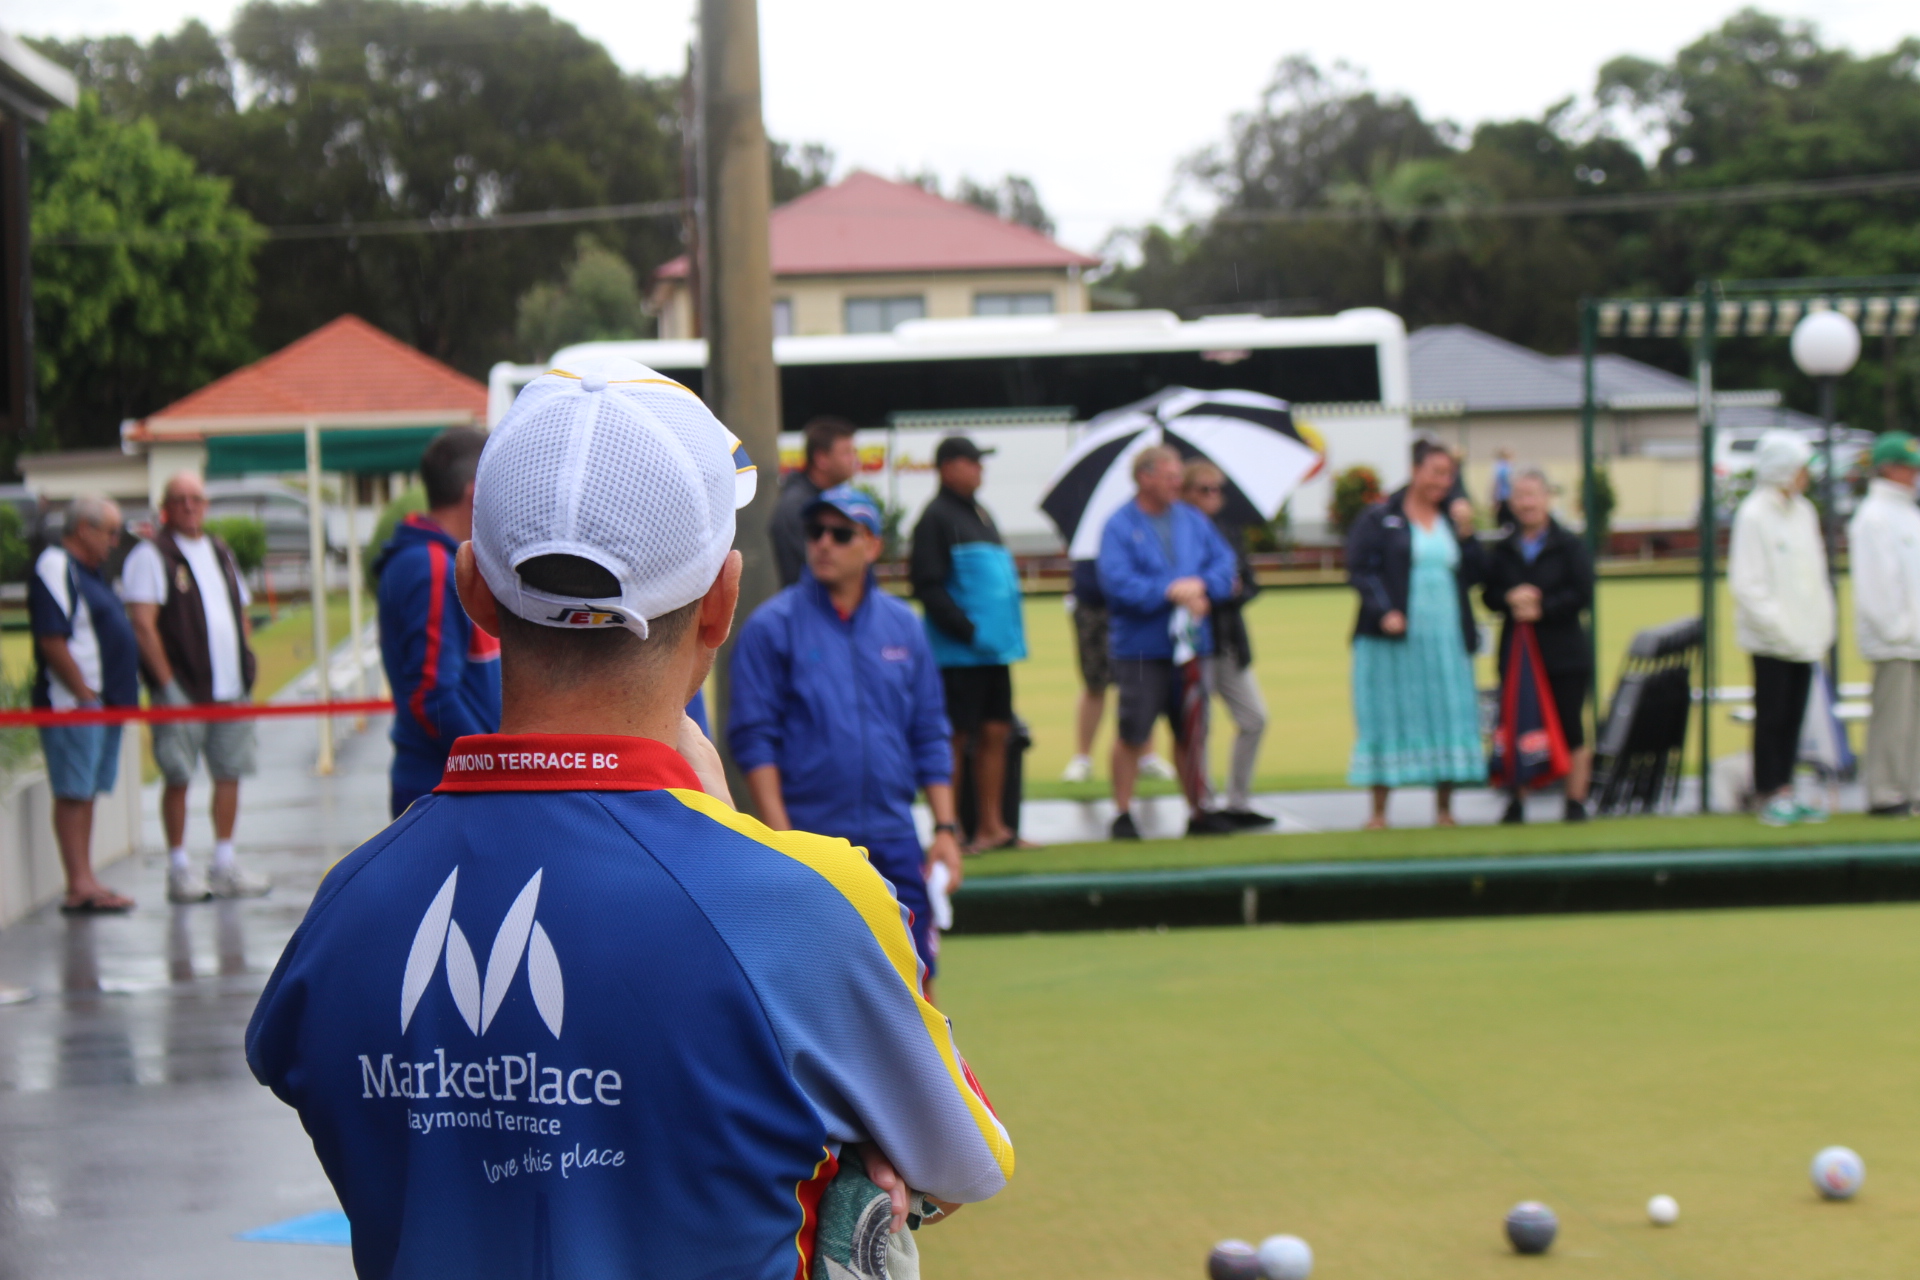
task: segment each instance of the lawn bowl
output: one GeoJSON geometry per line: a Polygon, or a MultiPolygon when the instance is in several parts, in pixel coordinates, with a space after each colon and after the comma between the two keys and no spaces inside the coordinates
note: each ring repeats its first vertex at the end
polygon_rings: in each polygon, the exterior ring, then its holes
{"type": "Polygon", "coordinates": [[[1302,1239],[1294,1235],[1279,1234],[1264,1239],[1257,1250],[1260,1277],[1264,1280],[1308,1280],[1313,1266],[1313,1255],[1310,1246],[1302,1239]]]}
{"type": "Polygon", "coordinates": [[[1531,1255],[1543,1254],[1550,1248],[1557,1234],[1558,1219],[1549,1207],[1539,1202],[1525,1201],[1516,1205],[1505,1217],[1505,1231],[1514,1250],[1520,1254],[1531,1255]]]}
{"type": "Polygon", "coordinates": [[[1845,1200],[1853,1198],[1859,1191],[1864,1181],[1864,1163],[1857,1153],[1845,1146],[1832,1146],[1822,1150],[1814,1157],[1810,1171],[1811,1180],[1821,1196],[1830,1200],[1845,1200]]]}
{"type": "Polygon", "coordinates": [[[1211,1280],[1262,1280],[1258,1256],[1253,1246],[1243,1240],[1229,1239],[1215,1245],[1209,1255],[1207,1263],[1207,1273],[1211,1280]]]}

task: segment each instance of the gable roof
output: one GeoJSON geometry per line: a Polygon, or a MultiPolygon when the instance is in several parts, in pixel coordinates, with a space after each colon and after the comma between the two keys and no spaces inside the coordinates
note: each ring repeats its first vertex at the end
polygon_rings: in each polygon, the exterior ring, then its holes
{"type": "MultiPolygon", "coordinates": [[[[1584,401],[1580,356],[1548,356],[1466,325],[1430,325],[1411,334],[1407,343],[1411,391],[1414,401],[1459,404],[1465,412],[1578,412],[1584,401]]],[[[1689,379],[1621,355],[1601,353],[1595,357],[1595,396],[1602,407],[1614,410],[1668,410],[1689,408],[1698,401],[1695,386],[1689,379]]],[[[1777,392],[1720,392],[1720,424],[1745,423],[1758,409],[1768,425],[1810,425],[1818,421],[1792,410],[1777,408],[1777,392]]]]}
{"type": "Polygon", "coordinates": [[[397,426],[484,423],[487,387],[404,343],[358,317],[345,314],[274,353],[206,385],[142,420],[135,438],[232,431],[293,430],[312,420],[325,425],[397,426]]]}
{"type": "MultiPolygon", "coordinates": [[[[771,262],[774,276],[910,273],[1007,269],[1060,269],[1098,266],[1100,259],[1069,250],[1038,231],[1006,221],[975,206],[943,198],[911,183],[895,182],[857,170],[835,185],[817,188],[773,210],[769,219],[771,262]]],[[[654,275],[665,281],[688,275],[688,258],[683,254],[660,267],[654,275]]]]}

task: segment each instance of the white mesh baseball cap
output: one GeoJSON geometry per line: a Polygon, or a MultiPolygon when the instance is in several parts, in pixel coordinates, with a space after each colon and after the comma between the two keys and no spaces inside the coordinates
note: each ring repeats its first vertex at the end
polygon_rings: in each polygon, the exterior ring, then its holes
{"type": "Polygon", "coordinates": [[[523,619],[559,628],[623,626],[645,638],[649,620],[699,600],[711,587],[733,543],[736,509],[749,503],[756,490],[757,474],[741,442],[687,388],[633,360],[610,356],[583,359],[549,371],[525,386],[489,437],[476,473],[472,542],[480,571],[501,606],[523,619]],[[609,571],[622,589],[618,596],[591,599],[558,595],[526,585],[518,573],[521,564],[547,554],[578,556],[609,571]]]}

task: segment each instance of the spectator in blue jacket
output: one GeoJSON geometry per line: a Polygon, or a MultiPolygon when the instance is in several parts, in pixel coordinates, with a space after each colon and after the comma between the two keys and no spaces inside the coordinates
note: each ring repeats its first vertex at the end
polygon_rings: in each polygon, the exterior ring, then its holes
{"type": "MultiPolygon", "coordinates": [[[[1232,597],[1236,565],[1232,550],[1209,518],[1180,499],[1185,471],[1178,451],[1160,444],[1141,451],[1132,464],[1137,497],[1114,513],[1103,532],[1097,563],[1099,582],[1109,607],[1109,640],[1118,695],[1117,732],[1111,763],[1116,813],[1111,830],[1113,839],[1140,839],[1130,808],[1141,757],[1147,747],[1155,721],[1164,713],[1173,728],[1178,763],[1196,746],[1186,741],[1180,714],[1181,687],[1174,668],[1171,628],[1175,607],[1185,608],[1198,623],[1195,648],[1202,658],[1213,653],[1208,601],[1232,597]]],[[[1190,812],[1189,835],[1224,834],[1235,829],[1231,821],[1197,806],[1190,812]]]]}
{"type": "Polygon", "coordinates": [[[395,748],[390,771],[390,807],[395,817],[441,781],[450,747],[460,736],[497,732],[502,707],[498,641],[472,624],[457,598],[453,561],[460,545],[471,537],[475,474],[487,436],[474,428],[450,428],[434,439],[422,455],[421,470],[429,511],[402,520],[376,562],[382,663],[396,705],[390,736],[395,748]]]}
{"type": "Polygon", "coordinates": [[[925,880],[935,862],[945,863],[952,886],[961,880],[961,857],[952,788],[950,732],[940,675],[920,621],[909,607],[878,589],[871,568],[882,550],[880,511],[864,493],[844,484],[827,490],[802,514],[808,560],[799,580],[758,609],[742,628],[732,661],[727,738],[763,822],[777,830],[797,829],[846,839],[867,849],[871,861],[913,913],[913,939],[926,970],[928,997],[931,1001],[938,945],[925,880]],[[916,789],[923,789],[936,822],[932,847],[923,854],[910,810],[916,789]]]}

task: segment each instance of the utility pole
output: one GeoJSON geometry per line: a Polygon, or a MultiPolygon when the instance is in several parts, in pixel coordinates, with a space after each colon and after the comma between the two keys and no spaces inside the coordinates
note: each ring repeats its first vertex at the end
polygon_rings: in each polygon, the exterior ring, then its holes
{"type": "MultiPolygon", "coordinates": [[[[742,440],[759,472],[755,500],[738,513],[735,544],[745,559],[737,624],[780,588],[767,532],[778,489],[779,381],[772,350],[772,291],[768,222],[771,194],[767,144],[762,113],[757,0],[700,0],[697,69],[702,234],[698,248],[704,253],[702,320],[708,347],[703,396],[712,412],[742,440]]],[[[723,744],[730,694],[731,641],[718,657],[717,705],[710,709],[716,739],[723,744]]],[[[725,756],[735,798],[746,798],[744,782],[729,754],[725,756]]]]}

